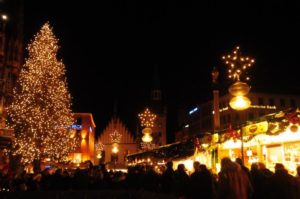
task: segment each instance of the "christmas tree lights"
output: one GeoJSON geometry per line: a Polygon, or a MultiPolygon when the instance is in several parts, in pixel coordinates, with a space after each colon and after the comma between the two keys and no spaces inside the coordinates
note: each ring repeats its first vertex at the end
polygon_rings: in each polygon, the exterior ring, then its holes
{"type": "Polygon", "coordinates": [[[71,109],[71,97],[68,91],[65,75],[65,67],[61,60],[57,60],[58,45],[58,41],[52,31],[52,29],[47,22],[36,35],[34,39],[28,46],[29,56],[20,73],[17,85],[14,89],[14,98],[10,107],[8,107],[9,123],[15,132],[15,139],[13,145],[13,155],[20,155],[22,163],[31,163],[35,160],[41,160],[45,158],[49,158],[54,161],[60,161],[65,160],[69,153],[75,146],[75,141],[70,134],[69,128],[73,123],[73,119],[71,109]]]}

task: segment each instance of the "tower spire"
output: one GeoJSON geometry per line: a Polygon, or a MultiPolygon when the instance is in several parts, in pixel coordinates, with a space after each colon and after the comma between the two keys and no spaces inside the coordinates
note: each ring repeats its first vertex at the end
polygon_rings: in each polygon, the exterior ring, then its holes
{"type": "Polygon", "coordinates": [[[154,66],[153,82],[153,86],[151,92],[151,99],[154,101],[161,101],[162,97],[162,95],[160,87],[159,78],[158,66],[157,64],[155,65],[154,66]]]}

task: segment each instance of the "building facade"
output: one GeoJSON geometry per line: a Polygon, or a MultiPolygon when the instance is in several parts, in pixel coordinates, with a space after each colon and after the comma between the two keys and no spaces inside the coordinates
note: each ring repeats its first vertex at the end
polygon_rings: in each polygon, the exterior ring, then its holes
{"type": "Polygon", "coordinates": [[[13,95],[13,88],[16,82],[20,70],[23,63],[23,18],[23,0],[18,0],[12,1],[6,0],[2,0],[0,3],[0,160],[6,152],[5,152],[11,145],[13,137],[13,130],[6,127],[6,117],[7,115],[5,109],[11,102],[13,95]]]}
{"type": "Polygon", "coordinates": [[[97,142],[103,144],[103,150],[101,154],[101,158],[99,161],[103,163],[107,164],[109,169],[118,169],[126,167],[126,156],[132,153],[137,153],[137,145],[134,137],[131,132],[127,129],[123,122],[117,117],[114,115],[108,124],[100,135],[97,142]]]}
{"type": "MultiPolygon", "coordinates": [[[[219,97],[219,101],[220,129],[228,128],[229,124],[234,125],[245,122],[246,121],[255,119],[267,114],[293,107],[296,107],[300,105],[300,96],[294,95],[275,94],[263,93],[257,93],[251,92],[248,96],[251,101],[251,106],[249,109],[242,111],[237,111],[230,108],[229,102],[232,97],[230,94],[219,97]]],[[[179,115],[179,124],[181,128],[176,137],[177,141],[178,140],[182,139],[182,136],[192,135],[204,133],[213,131],[213,118],[214,114],[213,107],[213,102],[212,100],[194,107],[190,110],[186,110],[179,115]]]]}
{"type": "Polygon", "coordinates": [[[4,1],[6,0],[0,2],[0,128],[5,128],[6,115],[5,112],[5,107],[10,104],[13,96],[13,89],[17,80],[21,67],[23,63],[23,19],[24,19],[23,12],[23,0],[9,1],[4,1]]]}
{"type": "Polygon", "coordinates": [[[74,113],[74,118],[76,122],[71,127],[71,132],[72,130],[71,136],[75,139],[77,139],[77,143],[78,143],[77,147],[74,152],[70,153],[69,159],[75,164],[79,164],[86,161],[91,161],[94,165],[96,161],[95,152],[94,146],[95,148],[95,130],[96,126],[94,122],[93,117],[91,113],[74,113]]]}

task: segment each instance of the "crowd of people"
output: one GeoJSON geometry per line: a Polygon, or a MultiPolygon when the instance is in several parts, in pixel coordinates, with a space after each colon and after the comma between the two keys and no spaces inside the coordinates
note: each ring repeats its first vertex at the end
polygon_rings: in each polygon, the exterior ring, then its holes
{"type": "Polygon", "coordinates": [[[242,164],[241,158],[234,162],[227,158],[221,159],[221,170],[218,174],[214,174],[204,165],[196,161],[193,165],[195,170],[189,176],[184,165],[180,163],[174,171],[172,162],[167,162],[166,166],[162,174],[157,174],[151,166],[142,166],[128,167],[128,173],[120,172],[107,171],[105,165],[91,166],[87,169],[66,170],[58,169],[53,173],[48,169],[32,174],[26,173],[23,169],[13,172],[0,173],[0,191],[5,191],[14,192],[18,191],[69,190],[112,190],[116,189],[135,190],[145,190],[172,195],[177,198],[182,198],[225,199],[300,199],[300,167],[297,168],[297,177],[290,175],[281,163],[276,164],[274,173],[267,169],[263,163],[253,163],[250,170],[242,164]]]}

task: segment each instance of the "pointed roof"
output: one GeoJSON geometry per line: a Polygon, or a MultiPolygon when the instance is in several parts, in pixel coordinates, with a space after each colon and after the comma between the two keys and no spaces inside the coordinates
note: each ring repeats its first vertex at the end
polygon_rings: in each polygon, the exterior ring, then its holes
{"type": "Polygon", "coordinates": [[[104,129],[100,135],[100,140],[104,145],[107,144],[112,144],[111,135],[112,134],[115,132],[116,132],[121,135],[120,139],[120,143],[122,144],[127,143],[135,143],[135,140],[132,134],[118,116],[113,116],[109,123],[107,125],[104,129]]]}

